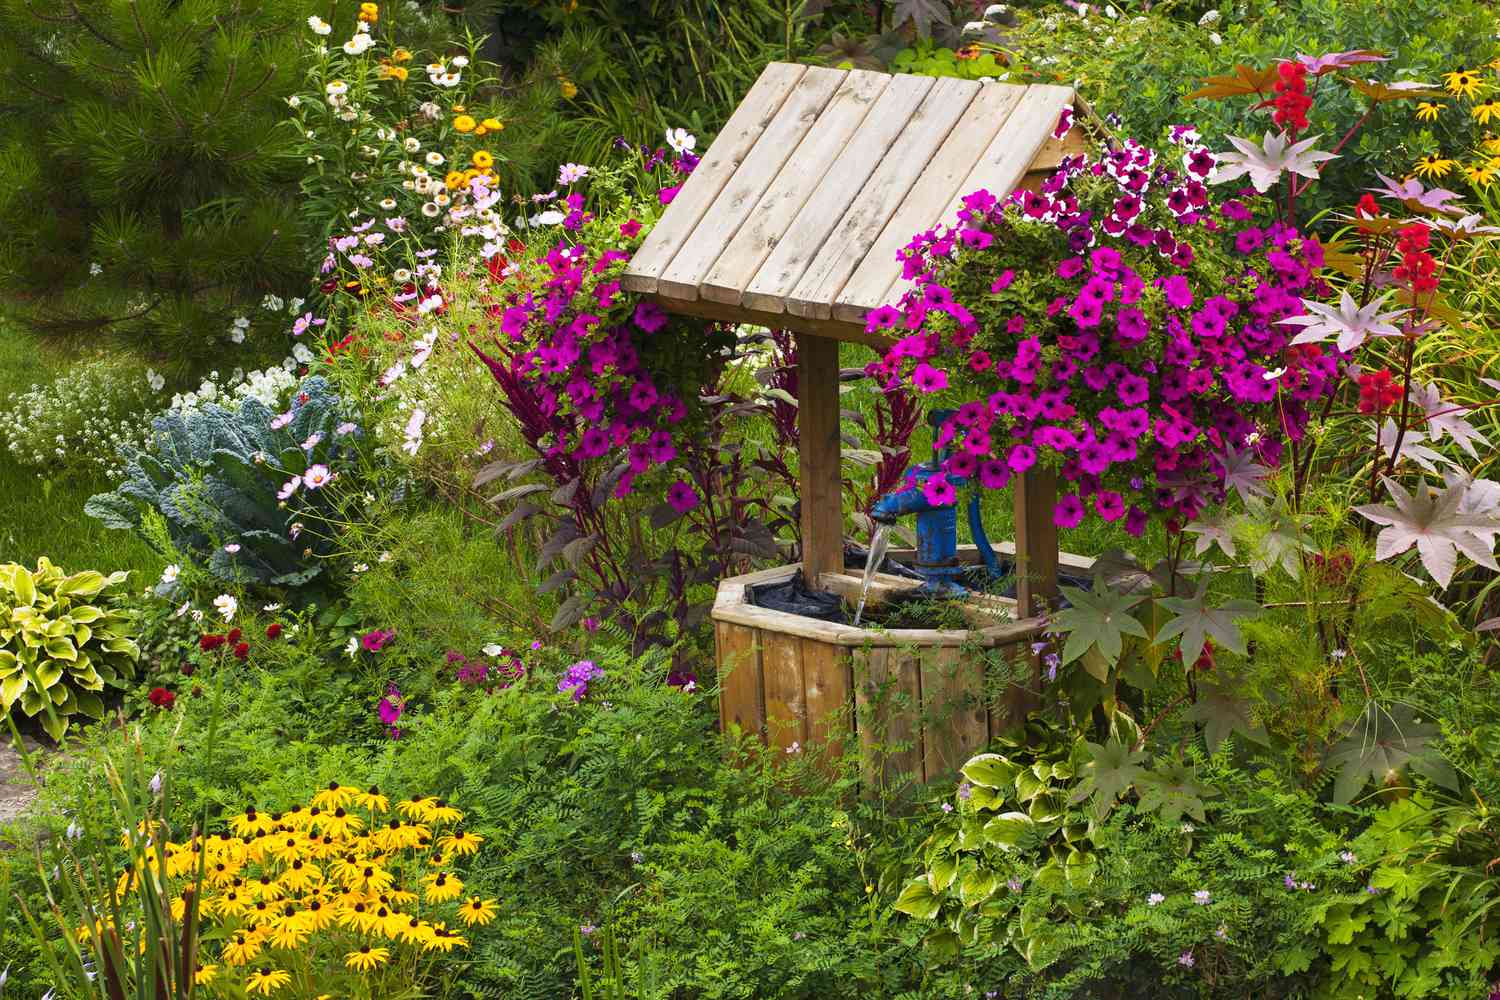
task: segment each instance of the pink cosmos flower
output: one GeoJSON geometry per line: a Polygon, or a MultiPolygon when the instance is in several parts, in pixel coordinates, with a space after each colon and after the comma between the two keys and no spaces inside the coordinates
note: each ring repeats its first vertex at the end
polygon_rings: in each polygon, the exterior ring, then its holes
{"type": "Polygon", "coordinates": [[[303,485],[309,490],[316,490],[326,485],[331,479],[331,473],[325,464],[315,464],[308,467],[302,477],[303,485]]]}
{"type": "Polygon", "coordinates": [[[295,475],[285,483],[277,493],[278,500],[288,500],[297,490],[301,486],[303,481],[301,476],[295,475]]]}

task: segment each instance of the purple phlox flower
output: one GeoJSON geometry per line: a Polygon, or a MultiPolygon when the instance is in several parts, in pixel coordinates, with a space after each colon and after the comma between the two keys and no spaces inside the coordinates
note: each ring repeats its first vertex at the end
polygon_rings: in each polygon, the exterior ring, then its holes
{"type": "Polygon", "coordinates": [[[557,689],[560,693],[570,694],[574,702],[580,702],[587,695],[589,683],[604,676],[604,671],[590,660],[580,660],[571,665],[558,682],[557,689]]]}

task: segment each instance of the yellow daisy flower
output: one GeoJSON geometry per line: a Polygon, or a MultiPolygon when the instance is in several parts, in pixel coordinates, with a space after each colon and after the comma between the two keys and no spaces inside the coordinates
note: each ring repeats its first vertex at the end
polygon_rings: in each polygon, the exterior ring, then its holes
{"type": "Polygon", "coordinates": [[[222,955],[223,961],[228,964],[234,966],[244,965],[258,957],[261,951],[260,942],[252,935],[244,933],[238,933],[229,939],[224,948],[222,955]]]}
{"type": "MultiPolygon", "coordinates": [[[[475,167],[481,169],[487,169],[493,166],[494,160],[493,155],[485,150],[477,150],[472,155],[472,162],[475,167]]],[[[440,813],[455,813],[460,819],[462,814],[448,806],[448,808],[436,810],[440,813]]],[[[435,821],[444,821],[443,816],[437,816],[435,821]]]]}
{"type": "Polygon", "coordinates": [[[459,946],[464,946],[468,943],[463,937],[439,925],[433,928],[431,933],[422,946],[424,951],[436,951],[448,952],[459,946]]]}
{"type": "Polygon", "coordinates": [[[488,131],[495,132],[503,130],[504,124],[498,119],[491,117],[485,117],[481,123],[488,131]]]}
{"type": "Polygon", "coordinates": [[[1415,116],[1418,120],[1431,122],[1436,120],[1441,112],[1445,108],[1444,104],[1423,101],[1417,104],[1415,116]]]}
{"type": "Polygon", "coordinates": [[[455,170],[447,173],[444,179],[445,186],[450,190],[455,190],[463,186],[465,182],[464,172],[455,170]]]}
{"type": "Polygon", "coordinates": [[[292,980],[290,974],[282,970],[278,970],[267,967],[262,967],[255,970],[247,980],[246,987],[249,992],[269,996],[292,980]]]}
{"type": "Polygon", "coordinates": [[[378,786],[371,785],[367,792],[360,793],[357,800],[359,806],[373,813],[377,813],[389,811],[390,806],[388,797],[380,792],[378,786]]]}
{"type": "Polygon", "coordinates": [[[376,23],[379,18],[379,8],[377,4],[372,2],[364,2],[360,4],[358,20],[368,23],[376,23]]]}
{"type": "Polygon", "coordinates": [[[570,80],[566,78],[561,78],[560,83],[561,93],[564,98],[570,100],[577,96],[578,90],[577,86],[570,80]]]}
{"type": "Polygon", "coordinates": [[[359,789],[349,786],[345,786],[336,781],[330,783],[326,789],[317,793],[313,798],[311,804],[326,810],[333,809],[350,804],[359,793],[359,789]]]}
{"type": "Polygon", "coordinates": [[[1472,117],[1482,124],[1489,124],[1492,119],[1500,121],[1500,99],[1492,99],[1474,104],[1470,109],[1472,117]]]}
{"type": "Polygon", "coordinates": [[[1480,76],[1475,72],[1462,67],[1457,70],[1443,74],[1443,82],[1446,89],[1457,97],[1471,98],[1480,92],[1485,85],[1480,76]]]}
{"type": "Polygon", "coordinates": [[[324,833],[339,838],[347,837],[363,828],[363,821],[357,816],[351,815],[342,807],[336,807],[334,811],[321,817],[318,828],[324,833]]]}
{"type": "Polygon", "coordinates": [[[1500,160],[1492,160],[1485,162],[1476,162],[1464,164],[1462,168],[1465,180],[1472,186],[1477,187],[1487,186],[1493,182],[1500,171],[1500,160]]]}
{"type": "Polygon", "coordinates": [[[457,831],[443,837],[439,841],[440,848],[448,855],[467,856],[477,852],[484,838],[479,835],[461,831],[457,831]]]}
{"type": "Polygon", "coordinates": [[[410,61],[413,57],[412,53],[408,50],[402,47],[398,47],[391,53],[391,59],[397,63],[404,63],[410,61]]]}
{"type": "Polygon", "coordinates": [[[388,949],[364,945],[359,950],[347,953],[345,961],[348,968],[358,971],[368,971],[386,963],[389,959],[390,953],[388,949]]]}
{"type": "Polygon", "coordinates": [[[1420,177],[1444,177],[1456,164],[1455,160],[1444,158],[1438,154],[1429,154],[1422,157],[1413,168],[1413,172],[1420,177]]]}
{"type": "Polygon", "coordinates": [[[439,872],[425,877],[424,884],[425,897],[430,901],[442,902],[456,898],[462,893],[463,884],[460,879],[445,872],[439,872]]]}
{"type": "Polygon", "coordinates": [[[204,986],[211,984],[217,975],[218,967],[212,963],[207,965],[199,965],[196,969],[194,975],[194,981],[195,985],[204,986]]]}
{"type": "Polygon", "coordinates": [[[430,810],[434,807],[435,797],[429,796],[419,796],[412,799],[400,801],[396,807],[401,814],[411,819],[425,821],[430,819],[430,810]]]}
{"type": "Polygon", "coordinates": [[[248,836],[258,836],[269,831],[271,824],[264,815],[260,814],[252,807],[243,814],[230,820],[230,827],[237,834],[243,837],[248,836]]]}
{"type": "Polygon", "coordinates": [[[498,903],[496,899],[488,899],[481,901],[477,896],[470,898],[458,908],[458,915],[466,926],[485,925],[492,921],[497,913],[498,903]]]}
{"type": "Polygon", "coordinates": [[[477,124],[476,120],[471,116],[466,114],[456,116],[453,122],[453,128],[458,132],[466,134],[475,130],[477,124]]]}

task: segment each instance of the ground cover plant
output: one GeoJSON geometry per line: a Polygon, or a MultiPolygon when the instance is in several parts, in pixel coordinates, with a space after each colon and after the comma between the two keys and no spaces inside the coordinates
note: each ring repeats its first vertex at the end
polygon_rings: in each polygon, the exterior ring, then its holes
{"type": "MultiPolygon", "coordinates": [[[[137,123],[112,164],[147,162],[139,143],[230,64],[278,53],[256,100],[186,133],[248,130],[200,155],[243,175],[242,191],[216,202],[217,167],[168,197],[124,187],[155,257],[56,228],[56,206],[7,205],[22,233],[63,236],[32,279],[172,301],[110,339],[2,326],[0,612],[0,792],[34,784],[35,802],[0,826],[0,997],[889,998],[1488,998],[1500,991],[1494,802],[1500,794],[1500,485],[1500,315],[1494,35],[1478,5],[1374,14],[1364,0],[1135,6],[901,1],[879,4],[499,5],[496,12],[358,6],[257,8],[255,40],[196,8],[166,14],[87,4],[9,72],[27,96],[44,87],[26,59],[63,60],[67,136],[0,161],[18,192],[79,150],[78,121],[137,123]],[[1085,579],[1066,581],[1021,664],[993,663],[975,696],[998,715],[1022,684],[1032,709],[947,775],[870,777],[911,739],[772,745],[721,721],[712,606],[720,578],[798,559],[798,341],[788,333],[678,317],[620,286],[625,264],[688,181],[738,96],[771,58],[988,79],[1077,81],[1111,135],[1030,191],[965,191],[960,212],[900,251],[913,290],[870,314],[886,348],[840,347],[845,532],[863,542],[876,498],[911,483],[911,458],[940,448],[942,469],[919,480],[932,505],[978,502],[993,536],[1005,537],[1016,475],[1053,470],[1062,547],[1097,558],[1085,579]],[[293,265],[273,281],[201,236],[264,201],[299,213],[275,241],[293,265]],[[139,55],[136,76],[100,69],[111,39],[139,55]],[[176,244],[153,227],[197,197],[176,244]],[[181,80],[156,29],[177,17],[181,80]],[[173,93],[134,111],[155,80],[173,93]],[[97,108],[75,92],[97,76],[97,108]],[[195,292],[187,274],[225,277],[195,292]]],[[[964,626],[955,602],[940,596],[899,605],[883,627],[964,626]]],[[[103,227],[126,224],[87,179],[67,198],[103,227]]],[[[90,171],[117,125],[85,142],[90,171]]],[[[34,321],[54,294],[10,303],[34,321]]]]}

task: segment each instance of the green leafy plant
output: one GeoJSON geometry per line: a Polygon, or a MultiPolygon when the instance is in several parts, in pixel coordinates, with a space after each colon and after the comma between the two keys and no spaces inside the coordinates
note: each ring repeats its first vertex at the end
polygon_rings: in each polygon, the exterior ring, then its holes
{"type": "Polygon", "coordinates": [[[322,377],[314,376],[301,383],[287,411],[277,414],[255,397],[244,399],[236,412],[211,403],[193,411],[171,410],[153,420],[152,448],[134,453],[127,465],[125,480],[116,491],[91,497],[84,511],[112,528],[140,530],[144,508],[159,511],[165,518],[174,548],[202,563],[210,574],[223,580],[295,587],[307,585],[323,572],[322,559],[333,550],[333,540],[325,532],[338,504],[333,478],[353,467],[355,426],[342,420],[340,400],[322,377]]]}
{"type": "Polygon", "coordinates": [[[60,740],[70,724],[70,717],[80,713],[98,720],[105,710],[102,694],[107,686],[120,687],[134,674],[139,652],[130,615],[118,606],[118,599],[129,574],[121,570],[108,576],[93,570],[67,574],[43,556],[34,571],[15,563],[0,565],[0,709],[9,717],[18,703],[27,717],[41,716],[40,723],[52,738],[60,740]]]}

